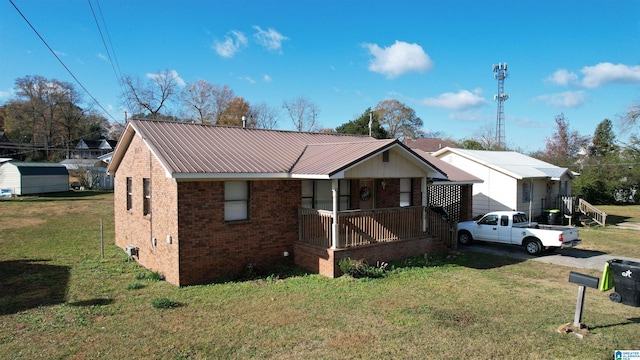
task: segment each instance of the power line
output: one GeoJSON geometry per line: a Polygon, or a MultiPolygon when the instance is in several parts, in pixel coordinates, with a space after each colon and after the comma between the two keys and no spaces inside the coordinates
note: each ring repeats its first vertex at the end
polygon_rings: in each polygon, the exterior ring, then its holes
{"type": "Polygon", "coordinates": [[[26,17],[15,4],[13,0],[9,0],[12,5],[29,26],[36,34],[44,44],[61,64],[71,76],[78,84],[91,98],[111,119],[118,123],[122,123],[114,118],[98,101],[79,80],[60,58],[44,39],[26,17]]]}

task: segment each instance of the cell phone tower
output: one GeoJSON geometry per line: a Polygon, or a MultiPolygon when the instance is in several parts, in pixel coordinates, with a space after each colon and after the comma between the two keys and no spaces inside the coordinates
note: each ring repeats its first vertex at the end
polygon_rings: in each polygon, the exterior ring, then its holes
{"type": "Polygon", "coordinates": [[[508,100],[509,95],[504,93],[504,81],[507,76],[507,62],[503,63],[495,64],[491,67],[494,73],[494,79],[498,79],[498,93],[494,95],[494,101],[497,100],[498,104],[496,122],[496,140],[498,149],[506,146],[505,137],[504,101],[508,100]]]}

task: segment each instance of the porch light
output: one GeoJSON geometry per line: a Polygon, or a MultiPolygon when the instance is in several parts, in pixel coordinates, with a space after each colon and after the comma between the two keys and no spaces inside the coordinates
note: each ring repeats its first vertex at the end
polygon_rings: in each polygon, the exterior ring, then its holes
{"type": "Polygon", "coordinates": [[[383,179],[381,182],[381,186],[383,190],[385,189],[387,184],[386,179],[383,179]]]}

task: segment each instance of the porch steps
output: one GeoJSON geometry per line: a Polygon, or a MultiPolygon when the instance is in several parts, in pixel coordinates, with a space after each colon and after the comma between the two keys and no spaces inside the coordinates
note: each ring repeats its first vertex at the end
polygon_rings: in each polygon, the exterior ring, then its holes
{"type": "Polygon", "coordinates": [[[589,203],[583,199],[579,199],[578,208],[580,215],[580,221],[583,225],[588,227],[595,226],[606,226],[606,218],[607,214],[603,211],[597,208],[589,203]]]}

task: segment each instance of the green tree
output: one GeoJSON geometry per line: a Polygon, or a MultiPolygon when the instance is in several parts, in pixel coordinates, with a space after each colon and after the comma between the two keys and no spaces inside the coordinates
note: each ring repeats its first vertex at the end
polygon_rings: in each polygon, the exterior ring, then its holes
{"type": "Polygon", "coordinates": [[[335,129],[337,133],[346,134],[369,135],[369,124],[371,120],[371,136],[377,139],[384,139],[389,138],[389,134],[379,123],[377,115],[369,106],[361,116],[357,118],[339,126],[335,129]]]}
{"type": "Polygon", "coordinates": [[[616,143],[615,135],[613,131],[613,124],[611,120],[606,119],[598,124],[593,136],[592,141],[592,145],[589,149],[589,155],[597,157],[603,157],[616,150],[616,143]]]}

